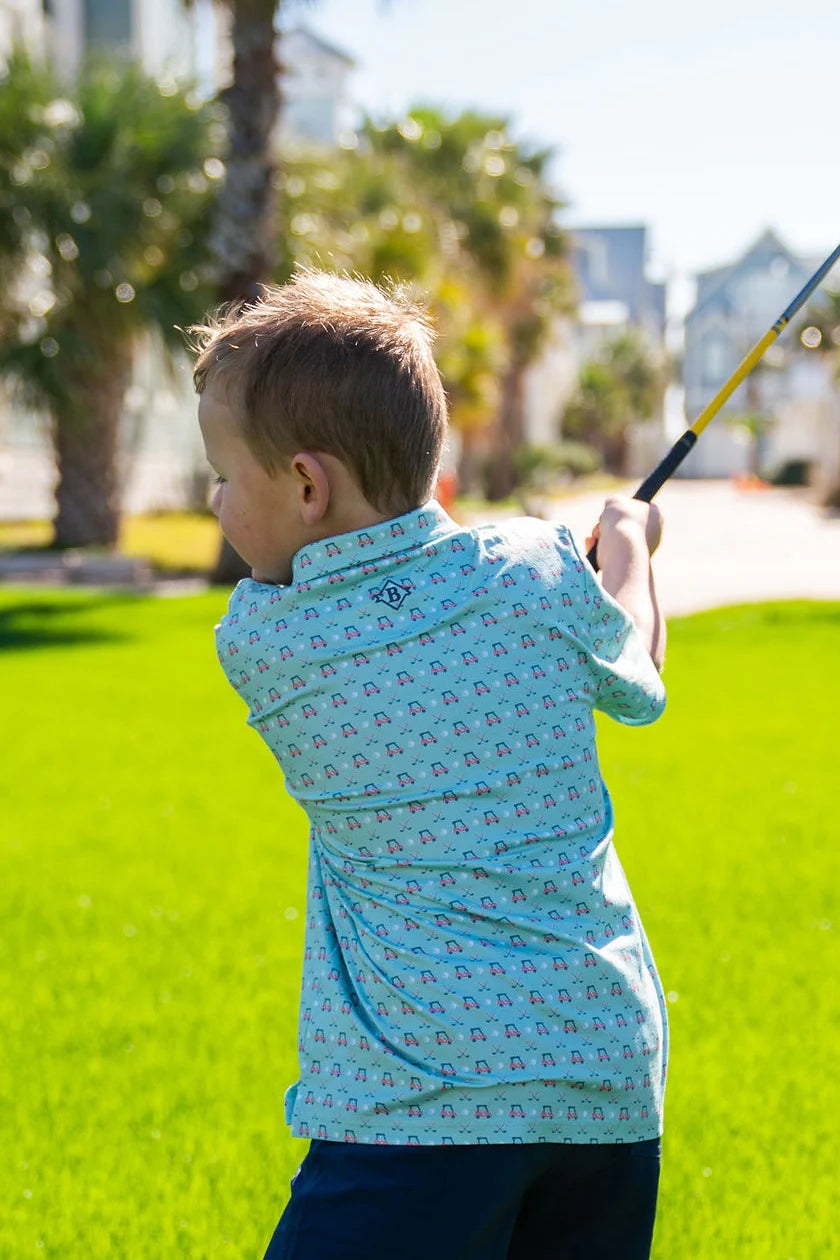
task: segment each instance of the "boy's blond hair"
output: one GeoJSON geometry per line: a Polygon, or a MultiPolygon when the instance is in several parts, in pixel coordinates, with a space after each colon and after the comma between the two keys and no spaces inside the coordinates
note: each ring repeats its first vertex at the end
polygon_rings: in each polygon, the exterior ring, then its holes
{"type": "Polygon", "coordinates": [[[221,383],[233,408],[239,413],[244,437],[254,457],[272,474],[282,460],[301,450],[334,454],[352,471],[366,500],[379,511],[397,515],[418,507],[433,495],[446,425],[446,398],[432,352],[433,333],[424,311],[397,287],[386,293],[370,282],[325,273],[301,272],[285,286],[267,288],[257,303],[222,310],[192,329],[197,356],[193,376],[199,394],[209,385],[221,383]]]}

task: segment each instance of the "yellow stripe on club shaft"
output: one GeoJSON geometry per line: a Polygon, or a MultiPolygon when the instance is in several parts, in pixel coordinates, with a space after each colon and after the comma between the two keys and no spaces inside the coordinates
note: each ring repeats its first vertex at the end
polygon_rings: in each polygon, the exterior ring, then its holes
{"type": "Polygon", "coordinates": [[[724,404],[753,368],[779,334],[784,325],[777,321],[776,325],[769,329],[742,361],[731,376],[700,414],[690,427],[698,436],[716,415],[724,404]]]}

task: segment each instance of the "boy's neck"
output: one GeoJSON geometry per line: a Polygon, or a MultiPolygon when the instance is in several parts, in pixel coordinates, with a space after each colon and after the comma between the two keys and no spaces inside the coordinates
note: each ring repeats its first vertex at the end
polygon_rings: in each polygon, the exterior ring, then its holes
{"type": "Polygon", "coordinates": [[[381,512],[370,504],[363,494],[358,484],[343,462],[334,456],[319,454],[319,458],[327,473],[330,485],[330,495],[328,509],[313,530],[312,543],[334,536],[368,529],[402,514],[402,510],[381,512]]]}
{"type": "Polygon", "coordinates": [[[321,524],[321,530],[317,541],[334,536],[368,529],[392,518],[394,513],[384,514],[379,512],[364,500],[361,504],[341,504],[338,511],[327,513],[321,524]]]}

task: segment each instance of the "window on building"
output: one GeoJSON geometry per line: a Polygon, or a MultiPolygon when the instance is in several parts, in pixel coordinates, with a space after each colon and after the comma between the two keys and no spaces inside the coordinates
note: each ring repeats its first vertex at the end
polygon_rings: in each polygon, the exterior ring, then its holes
{"type": "Polygon", "coordinates": [[[705,384],[715,387],[726,378],[729,358],[726,342],[718,336],[709,339],[704,349],[703,356],[703,379],[705,384]]]}
{"type": "Polygon", "coordinates": [[[131,0],[84,0],[84,22],[85,42],[89,45],[130,45],[132,35],[131,8],[131,0]]]}
{"type": "Polygon", "coordinates": [[[328,145],[333,144],[338,129],[334,102],[328,98],[316,98],[307,100],[287,100],[283,118],[283,122],[288,134],[300,139],[309,140],[328,145]]]}
{"type": "Polygon", "coordinates": [[[602,239],[592,238],[586,242],[585,247],[590,275],[593,282],[600,288],[604,288],[608,283],[609,277],[608,254],[606,242],[602,239]]]}

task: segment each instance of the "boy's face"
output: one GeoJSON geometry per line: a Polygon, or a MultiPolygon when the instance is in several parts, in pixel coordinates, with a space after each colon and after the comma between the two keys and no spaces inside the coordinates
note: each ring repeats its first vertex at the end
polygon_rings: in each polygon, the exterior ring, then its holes
{"type": "Polygon", "coordinates": [[[291,471],[280,470],[272,476],[259,464],[246,444],[235,412],[222,390],[209,383],[199,400],[198,416],[207,458],[219,479],[211,499],[211,509],[217,517],[223,534],[251,568],[254,576],[260,581],[290,584],[292,577],[292,558],[297,551],[311,541],[311,535],[300,515],[299,504],[302,486],[291,471]]]}

